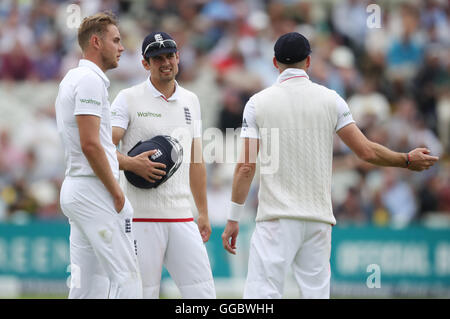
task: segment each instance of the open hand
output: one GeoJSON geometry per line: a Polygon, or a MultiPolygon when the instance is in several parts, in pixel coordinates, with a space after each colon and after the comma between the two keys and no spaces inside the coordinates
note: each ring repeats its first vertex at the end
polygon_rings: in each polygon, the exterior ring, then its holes
{"type": "Polygon", "coordinates": [[[165,164],[151,161],[149,157],[157,152],[157,150],[151,150],[142,153],[132,158],[132,162],[133,164],[130,170],[134,173],[140,176],[153,184],[156,180],[160,180],[167,173],[163,169],[167,168],[165,164]]]}

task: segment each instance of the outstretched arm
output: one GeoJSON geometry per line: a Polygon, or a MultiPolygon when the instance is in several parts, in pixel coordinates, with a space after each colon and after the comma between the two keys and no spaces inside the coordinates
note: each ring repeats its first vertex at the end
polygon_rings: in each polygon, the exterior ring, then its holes
{"type": "Polygon", "coordinates": [[[377,143],[369,141],[355,124],[353,123],[344,127],[337,132],[338,135],[347,146],[361,159],[375,165],[382,166],[401,167],[416,171],[421,171],[429,168],[439,159],[438,157],[429,155],[430,151],[425,148],[417,148],[406,154],[395,152],[377,143]]]}

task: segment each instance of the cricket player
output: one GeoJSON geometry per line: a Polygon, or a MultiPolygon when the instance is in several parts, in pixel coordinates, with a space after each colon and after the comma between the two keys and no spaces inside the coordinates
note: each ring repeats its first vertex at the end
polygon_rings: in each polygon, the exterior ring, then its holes
{"type": "Polygon", "coordinates": [[[206,193],[206,171],[202,156],[200,104],[196,95],[180,86],[175,79],[178,72],[179,56],[176,44],[170,35],[164,32],[153,32],[144,39],[142,47],[142,66],[150,72],[150,76],[142,83],[119,92],[112,105],[113,141],[117,146],[121,140],[118,156],[120,168],[134,173],[153,183],[164,175],[164,164],[149,160],[150,155],[157,155],[155,149],[133,157],[127,156],[128,151],[137,143],[151,138],[157,135],[167,135],[177,139],[183,147],[183,162],[172,177],[156,188],[146,189],[136,187],[127,181],[122,172],[120,182],[135,211],[133,223],[138,249],[138,258],[142,277],[144,298],[159,298],[162,267],[165,266],[179,289],[183,298],[216,298],[215,289],[208,256],[204,243],[208,241],[211,231],[208,215],[206,193]],[[197,225],[194,220],[190,204],[191,192],[199,213],[197,225]]]}
{"type": "Polygon", "coordinates": [[[112,130],[110,120],[110,106],[108,100],[108,88],[110,83],[104,72],[117,66],[123,49],[117,24],[113,16],[105,13],[100,13],[83,19],[78,31],[78,41],[84,55],[80,61],[78,67],[70,70],[60,84],[56,104],[56,115],[58,131],[62,139],[65,151],[66,168],[65,177],[61,190],[60,199],[62,211],[69,218],[70,229],[71,284],[69,298],[142,298],[142,289],[131,226],[133,210],[118,183],[119,169],[115,146],[112,142],[112,130]]]}
{"type": "Polygon", "coordinates": [[[224,248],[232,254],[236,254],[236,240],[239,229],[238,223],[255,172],[257,153],[261,155],[260,189],[255,231],[252,236],[249,255],[248,271],[243,298],[282,298],[285,274],[291,266],[302,298],[330,298],[330,276],[331,228],[336,222],[332,212],[331,191],[333,136],[335,132],[358,157],[374,165],[400,167],[418,171],[429,169],[439,158],[428,155],[429,151],[423,148],[414,149],[407,154],[394,152],[379,144],[369,141],[357,127],[346,103],[336,92],[310,81],[306,72],[311,62],[309,41],[301,34],[293,32],[280,36],[275,45],[273,63],[280,74],[275,84],[251,97],[244,107],[242,136],[244,140],[240,163],[236,165],[232,189],[231,208],[222,238],[224,248]],[[271,169],[266,168],[263,163],[278,163],[271,169]]]}

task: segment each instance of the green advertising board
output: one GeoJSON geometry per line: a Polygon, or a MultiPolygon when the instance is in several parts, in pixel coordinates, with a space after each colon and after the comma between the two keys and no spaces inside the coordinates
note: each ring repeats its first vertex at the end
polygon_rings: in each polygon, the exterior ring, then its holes
{"type": "Polygon", "coordinates": [[[69,247],[69,224],[61,222],[40,223],[31,223],[22,225],[6,224],[0,224],[0,276],[16,276],[22,279],[65,279],[69,274],[67,273],[70,262],[69,247]]]}
{"type": "Polygon", "coordinates": [[[402,229],[379,228],[373,227],[334,227],[332,235],[332,251],[331,255],[332,277],[332,287],[336,293],[356,295],[364,294],[395,295],[440,296],[446,296],[450,294],[450,229],[432,229],[421,227],[410,227],[402,229]]]}
{"type": "MultiPolygon", "coordinates": [[[[420,227],[414,227],[398,230],[387,228],[334,226],[332,234],[331,271],[332,275],[332,295],[357,296],[373,295],[390,296],[395,295],[450,296],[450,229],[431,229],[420,227]]],[[[24,281],[31,280],[52,281],[59,280],[65,283],[70,273],[69,237],[70,229],[66,222],[40,222],[22,225],[0,224],[0,277],[14,277],[24,281]]],[[[254,224],[246,225],[241,225],[238,241],[238,256],[230,255],[223,250],[221,236],[224,227],[214,226],[210,241],[206,244],[215,280],[225,282],[232,279],[244,280],[247,272],[248,250],[254,224]]],[[[163,279],[170,276],[164,270],[163,279]]]]}

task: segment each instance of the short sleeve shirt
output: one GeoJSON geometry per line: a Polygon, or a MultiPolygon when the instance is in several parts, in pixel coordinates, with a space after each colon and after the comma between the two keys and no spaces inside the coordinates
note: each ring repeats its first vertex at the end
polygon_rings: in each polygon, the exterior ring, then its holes
{"type": "MultiPolygon", "coordinates": [[[[244,109],[243,116],[243,120],[241,133],[241,137],[246,138],[254,138],[259,139],[259,130],[258,126],[256,122],[255,105],[254,99],[250,98],[246,105],[244,109]]],[[[335,129],[336,132],[347,125],[355,122],[352,117],[350,110],[346,102],[337,94],[336,102],[336,106],[338,114],[338,118],[337,123],[335,129]]],[[[276,83],[280,83],[290,78],[295,77],[304,77],[309,78],[304,70],[298,69],[289,68],[282,72],[278,78],[276,83]]]]}
{"type": "MultiPolygon", "coordinates": [[[[129,107],[129,103],[125,95],[125,91],[121,90],[112,103],[111,115],[112,113],[112,126],[120,127],[127,130],[130,123],[129,107]]],[[[183,96],[182,92],[186,91],[175,82],[175,92],[170,98],[166,99],[163,94],[154,87],[149,78],[146,80],[145,87],[156,99],[153,103],[159,100],[163,105],[168,102],[183,101],[183,96]]],[[[194,104],[193,106],[192,104],[193,112],[188,113],[193,124],[193,138],[198,138],[202,137],[202,125],[200,108],[200,104],[198,99],[195,95],[194,104]]],[[[167,119],[168,123],[173,122],[173,119],[167,119]]],[[[153,110],[151,105],[149,105],[149,111],[153,110]]],[[[155,108],[158,106],[154,105],[152,106],[155,108]]]]}
{"type": "Polygon", "coordinates": [[[65,149],[66,171],[66,176],[96,176],[83,152],[82,152],[76,116],[81,115],[92,115],[100,118],[100,126],[99,137],[112,170],[115,177],[118,178],[119,174],[118,163],[115,146],[112,142],[112,137],[110,113],[110,105],[108,99],[108,94],[109,80],[101,69],[94,63],[88,60],[83,59],[79,61],[79,66],[69,71],[59,85],[58,95],[56,101],[56,114],[58,130],[60,135],[65,149]]]}

